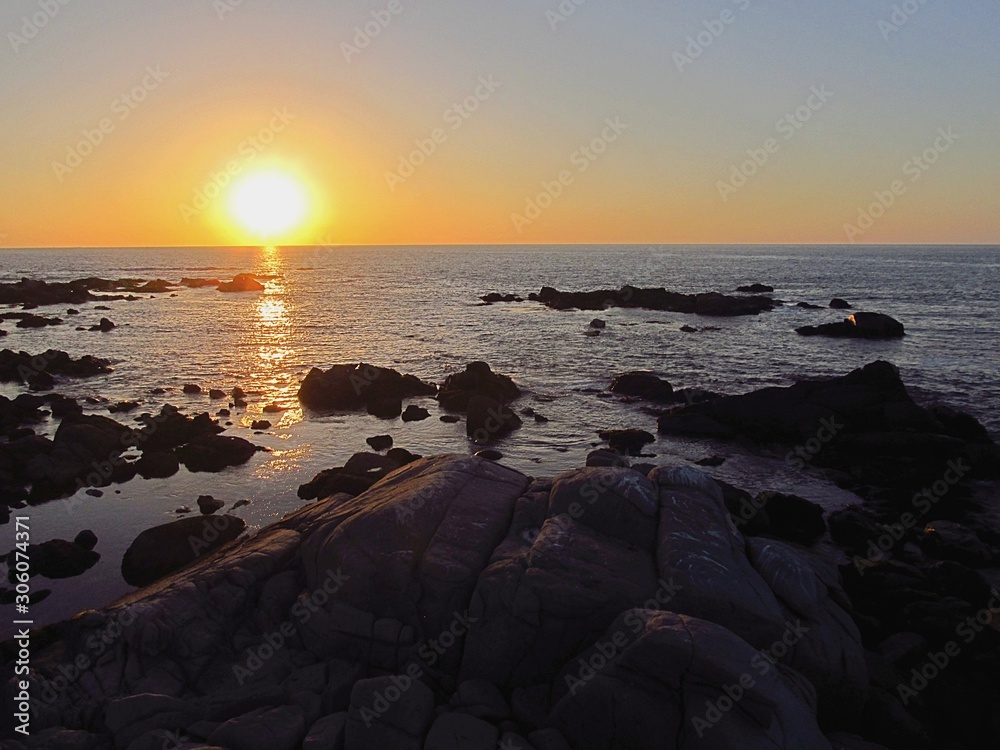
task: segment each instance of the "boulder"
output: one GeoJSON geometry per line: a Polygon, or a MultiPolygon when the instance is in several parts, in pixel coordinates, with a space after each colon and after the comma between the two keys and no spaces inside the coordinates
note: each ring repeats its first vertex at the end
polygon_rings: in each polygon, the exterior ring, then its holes
{"type": "Polygon", "coordinates": [[[667,403],[674,401],[674,391],[672,385],[667,381],[649,372],[629,372],[618,376],[613,380],[610,390],[614,393],[625,396],[630,396],[656,402],[667,403]]]}
{"type": "Polygon", "coordinates": [[[393,446],[393,438],[389,435],[381,435],[368,438],[366,441],[373,450],[377,452],[381,452],[387,450],[393,446]]]}
{"type": "Polygon", "coordinates": [[[737,287],[737,291],[743,293],[759,294],[768,293],[772,293],[775,291],[774,287],[759,283],[755,283],[737,287]]]}
{"type": "Polygon", "coordinates": [[[488,444],[521,427],[522,421],[509,407],[497,400],[487,396],[473,395],[466,404],[467,413],[466,426],[467,435],[479,444],[488,444]]]}
{"type": "Polygon", "coordinates": [[[271,750],[298,750],[301,746],[306,727],[303,711],[299,706],[285,706],[277,708],[260,708],[225,722],[212,732],[208,739],[211,744],[226,747],[232,750],[257,750],[262,747],[271,750]]]}
{"type": "Polygon", "coordinates": [[[838,298],[833,298],[829,304],[830,309],[836,309],[840,310],[847,309],[851,309],[852,305],[844,299],[838,298]]]}
{"type": "Polygon", "coordinates": [[[37,375],[79,377],[90,377],[111,373],[110,361],[87,355],[78,359],[71,358],[66,352],[55,350],[48,350],[38,355],[32,355],[25,352],[15,352],[9,349],[0,350],[0,382],[27,383],[31,377],[37,375]]]}
{"type": "Polygon", "coordinates": [[[252,443],[239,437],[215,435],[204,435],[177,449],[177,457],[190,472],[217,472],[229,467],[243,465],[258,451],[252,443]]]}
{"type": "Polygon", "coordinates": [[[92,326],[88,329],[93,332],[109,332],[115,329],[117,325],[107,318],[101,318],[98,324],[92,326]]]}
{"type": "Polygon", "coordinates": [[[210,515],[223,508],[226,504],[222,501],[217,499],[210,495],[198,496],[197,502],[200,512],[205,515],[210,515]]]}
{"type": "Polygon", "coordinates": [[[246,528],[246,522],[234,515],[202,516],[183,519],[151,528],[143,532],[131,543],[124,556],[121,568],[124,579],[132,586],[145,586],[168,574],[180,569],[207,553],[239,537],[246,528]]]}
{"type": "Polygon", "coordinates": [[[430,417],[430,413],[427,409],[413,405],[409,405],[402,414],[402,422],[412,422],[425,420],[430,417]]]}
{"type": "Polygon", "coordinates": [[[505,405],[520,396],[520,390],[509,376],[494,373],[486,362],[474,362],[467,365],[465,371],[448,376],[437,395],[438,400],[443,407],[449,410],[464,412],[469,409],[470,402],[476,397],[484,397],[505,405]]]}
{"type": "Polygon", "coordinates": [[[251,429],[257,431],[270,429],[272,426],[271,422],[267,420],[254,420],[251,424],[251,429]]]}
{"type": "Polygon", "coordinates": [[[168,478],[176,474],[180,467],[180,462],[176,454],[172,451],[144,451],[141,457],[135,464],[135,468],[138,475],[145,479],[168,478]]]}
{"type": "MultiPolygon", "coordinates": [[[[35,545],[29,545],[27,552],[30,562],[30,571],[32,575],[39,575],[52,579],[64,579],[81,575],[95,565],[100,560],[100,554],[92,550],[96,542],[96,537],[83,536],[83,545],[78,541],[71,542],[59,539],[55,539],[35,545]]],[[[17,561],[16,552],[11,552],[7,557],[6,561],[10,571],[14,572],[17,561]]]]}
{"type": "Polygon", "coordinates": [[[852,315],[840,323],[836,323],[813,326],[799,327],[796,332],[804,336],[822,336],[846,338],[885,339],[902,338],[905,334],[905,328],[900,322],[887,315],[875,313],[859,312],[852,315]]]}
{"type": "Polygon", "coordinates": [[[385,401],[398,402],[405,398],[435,395],[435,386],[425,383],[412,375],[400,373],[394,370],[361,363],[356,365],[336,365],[325,371],[315,368],[310,371],[300,386],[298,397],[303,406],[314,411],[351,411],[365,409],[369,404],[385,401]]]}
{"type": "Polygon", "coordinates": [[[400,417],[402,410],[402,399],[391,397],[369,400],[367,404],[367,413],[380,419],[394,419],[400,417]]]}
{"type": "Polygon", "coordinates": [[[218,291],[228,293],[234,293],[255,292],[264,291],[266,287],[254,278],[253,274],[237,274],[231,282],[223,282],[218,285],[218,291]]]}
{"type": "Polygon", "coordinates": [[[406,676],[407,682],[402,682],[400,677],[376,677],[358,681],[353,687],[346,725],[346,749],[351,750],[382,750],[386,748],[398,748],[402,750],[422,750],[424,737],[433,720],[435,702],[433,692],[422,682],[406,676]],[[402,700],[388,701],[384,697],[394,691],[397,696],[401,693],[400,684],[408,685],[402,700]],[[381,711],[383,703],[389,704],[381,711]]]}
{"type": "Polygon", "coordinates": [[[646,444],[655,442],[656,438],[653,434],[639,429],[600,430],[599,436],[602,440],[607,441],[611,450],[632,456],[639,456],[646,444]]]}

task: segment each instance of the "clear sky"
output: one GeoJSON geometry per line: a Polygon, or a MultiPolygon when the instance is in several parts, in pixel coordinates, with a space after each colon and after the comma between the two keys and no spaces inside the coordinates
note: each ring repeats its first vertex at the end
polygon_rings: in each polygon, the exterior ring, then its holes
{"type": "Polygon", "coordinates": [[[537,243],[618,242],[693,243],[997,243],[1000,239],[1000,7],[996,0],[710,0],[706,2],[578,0],[5,0],[0,8],[0,245],[13,246],[215,245],[253,243],[251,213],[280,224],[285,214],[269,205],[291,199],[265,177],[262,195],[233,209],[233,194],[243,181],[264,174],[292,184],[306,196],[306,219],[274,239],[305,244],[537,243]]]}

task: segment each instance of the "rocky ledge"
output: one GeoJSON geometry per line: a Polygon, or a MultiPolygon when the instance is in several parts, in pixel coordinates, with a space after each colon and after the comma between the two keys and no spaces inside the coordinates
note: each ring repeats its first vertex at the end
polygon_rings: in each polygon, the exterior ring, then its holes
{"type": "MultiPolygon", "coordinates": [[[[905,679],[889,659],[867,650],[836,567],[814,550],[774,538],[744,536],[734,525],[719,485],[696,470],[660,466],[645,475],[629,468],[587,468],[537,480],[481,458],[447,455],[417,460],[387,475],[359,496],[335,495],[304,507],[249,539],[231,542],[159,582],[100,610],[38,632],[30,682],[36,736],[4,747],[139,750],[225,748],[229,750],[495,748],[706,748],[813,750],[876,750],[882,746],[932,748],[915,705],[908,709],[881,685],[905,679]]],[[[10,706],[19,687],[11,680],[3,694],[10,706]]]]}
{"type": "Polygon", "coordinates": [[[562,310],[574,309],[587,310],[599,310],[615,307],[637,308],[711,316],[732,316],[755,315],[772,310],[781,304],[768,296],[731,296],[713,292],[693,295],[667,291],[663,288],[641,288],[627,285],[617,290],[601,290],[581,292],[567,292],[544,286],[538,293],[529,294],[529,299],[540,302],[551,308],[562,310]]]}

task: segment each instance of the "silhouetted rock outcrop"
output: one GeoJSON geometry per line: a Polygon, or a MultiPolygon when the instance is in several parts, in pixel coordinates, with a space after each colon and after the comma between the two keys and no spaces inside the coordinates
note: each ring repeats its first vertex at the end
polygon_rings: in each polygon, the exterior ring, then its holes
{"type": "MultiPolygon", "coordinates": [[[[362,410],[380,402],[395,402],[407,398],[421,396],[433,396],[437,391],[436,386],[424,382],[415,376],[401,373],[395,370],[362,363],[335,365],[326,371],[316,368],[312,369],[302,383],[298,392],[298,398],[304,406],[315,411],[345,411],[362,410]]],[[[399,416],[399,411],[392,416],[399,416]]]]}
{"type": "Polygon", "coordinates": [[[905,328],[900,322],[887,315],[875,313],[858,312],[852,315],[842,322],[813,326],[799,327],[796,332],[804,336],[824,336],[842,338],[888,339],[905,337],[905,328]]]}
{"type": "Polygon", "coordinates": [[[714,292],[694,295],[670,292],[663,288],[643,288],[625,286],[617,290],[602,290],[583,292],[563,292],[550,287],[543,287],[540,292],[529,295],[530,299],[535,300],[555,309],[603,310],[612,307],[637,308],[713,316],[730,316],[753,315],[774,309],[779,303],[767,296],[730,296],[714,292]]]}

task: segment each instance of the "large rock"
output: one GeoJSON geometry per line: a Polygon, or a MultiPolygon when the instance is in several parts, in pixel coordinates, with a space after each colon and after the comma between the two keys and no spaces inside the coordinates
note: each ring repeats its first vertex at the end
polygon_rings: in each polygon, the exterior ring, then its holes
{"type": "MultiPolygon", "coordinates": [[[[412,375],[400,373],[392,369],[360,363],[356,365],[336,365],[325,371],[314,367],[302,382],[298,394],[299,401],[306,407],[315,411],[348,411],[365,409],[383,402],[399,402],[403,399],[418,396],[433,396],[437,388],[412,375]]],[[[400,415],[393,407],[394,416],[400,415]]]]}
{"type": "Polygon", "coordinates": [[[657,402],[671,402],[675,400],[673,386],[667,381],[650,372],[633,371],[617,376],[611,384],[611,391],[617,394],[636,397],[657,402]]]}
{"type": "Polygon", "coordinates": [[[479,444],[488,444],[521,427],[522,421],[511,409],[501,402],[488,396],[474,395],[469,400],[466,406],[468,413],[466,421],[466,427],[467,435],[479,444]]]}
{"type": "Polygon", "coordinates": [[[807,326],[796,329],[797,333],[804,336],[823,336],[843,338],[885,339],[902,338],[905,334],[905,328],[900,322],[887,315],[875,313],[859,312],[847,317],[843,322],[813,326],[807,326]]]}
{"type": "Polygon", "coordinates": [[[246,523],[240,518],[230,515],[216,516],[202,516],[183,519],[151,528],[141,533],[127,549],[122,562],[122,575],[129,584],[136,586],[144,586],[187,565],[209,552],[239,537],[246,528],[246,523]]]}
{"type": "Polygon", "coordinates": [[[467,365],[465,370],[448,376],[438,394],[438,400],[444,408],[456,411],[467,411],[472,399],[478,396],[491,399],[504,405],[520,396],[520,390],[509,376],[495,373],[486,362],[474,362],[467,365]]]}
{"type": "Polygon", "coordinates": [[[561,696],[552,711],[551,720],[576,750],[605,750],[609,748],[659,748],[735,750],[831,750],[815,719],[814,694],[808,682],[790,671],[779,669],[761,659],[760,652],[728,630],[710,622],[671,613],[633,609],[616,618],[599,642],[606,651],[614,649],[615,655],[610,661],[597,647],[587,650],[562,673],[556,684],[561,696]],[[728,688],[739,700],[720,694],[720,685],[728,688]],[[581,665],[592,666],[588,673],[581,665]]]}
{"type": "Polygon", "coordinates": [[[0,382],[27,383],[31,377],[40,374],[45,374],[50,376],[91,377],[112,372],[109,361],[88,355],[75,360],[65,352],[57,350],[49,350],[37,355],[32,355],[26,352],[15,352],[9,349],[5,349],[0,352],[0,382]]]}
{"type": "Polygon", "coordinates": [[[223,282],[218,285],[218,291],[228,293],[260,292],[266,289],[265,285],[256,280],[252,274],[237,274],[231,282],[223,282]]]}
{"type": "Polygon", "coordinates": [[[540,292],[529,295],[530,299],[535,300],[555,309],[603,310],[612,307],[637,308],[713,316],[730,316],[753,315],[774,309],[778,303],[770,297],[760,296],[730,296],[712,292],[693,295],[671,292],[663,288],[639,288],[631,286],[625,286],[618,290],[602,290],[583,292],[563,292],[550,287],[543,287],[540,292]]]}
{"type": "Polygon", "coordinates": [[[243,465],[257,452],[256,446],[242,438],[232,436],[212,435],[204,435],[177,449],[177,457],[190,472],[217,472],[229,467],[243,465]]]}
{"type": "MultiPolygon", "coordinates": [[[[99,561],[101,555],[93,550],[93,546],[59,539],[28,546],[27,554],[30,564],[31,575],[39,575],[52,579],[60,579],[78,576],[90,569],[99,561]]],[[[6,557],[9,570],[14,571],[17,560],[16,552],[12,552],[6,557]]]]}

